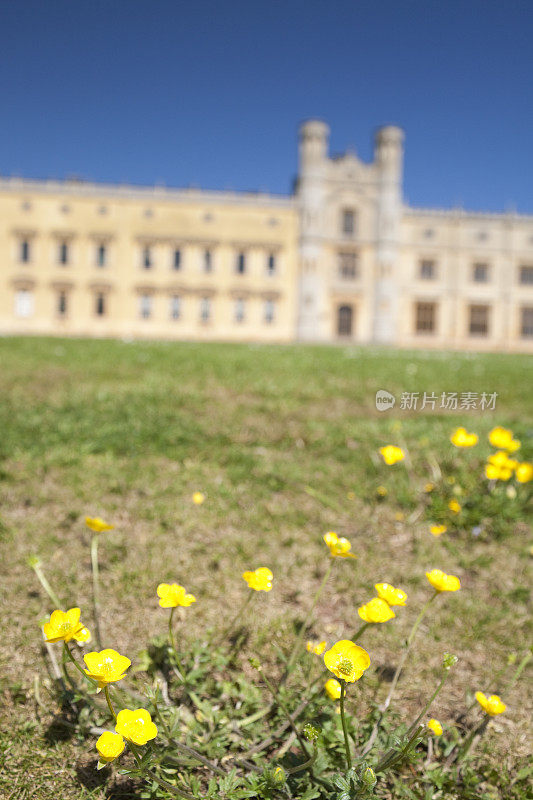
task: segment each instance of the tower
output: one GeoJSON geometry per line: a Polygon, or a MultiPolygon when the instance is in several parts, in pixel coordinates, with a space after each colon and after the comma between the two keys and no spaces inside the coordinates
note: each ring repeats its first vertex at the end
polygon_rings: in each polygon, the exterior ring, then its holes
{"type": "Polygon", "coordinates": [[[400,225],[402,205],[403,147],[404,134],[400,128],[393,126],[385,126],[376,131],[374,153],[378,184],[376,226],[376,269],[374,286],[373,339],[379,343],[394,343],[397,329],[398,305],[398,283],[395,269],[398,257],[400,240],[400,225]]]}
{"type": "Polygon", "coordinates": [[[324,277],[321,273],[321,262],[323,233],[323,226],[328,158],[329,126],[321,120],[309,120],[301,124],[299,131],[299,163],[297,193],[299,203],[300,225],[299,255],[300,263],[300,274],[298,292],[298,313],[297,330],[298,338],[304,340],[315,340],[325,338],[326,297],[325,292],[324,277]]]}

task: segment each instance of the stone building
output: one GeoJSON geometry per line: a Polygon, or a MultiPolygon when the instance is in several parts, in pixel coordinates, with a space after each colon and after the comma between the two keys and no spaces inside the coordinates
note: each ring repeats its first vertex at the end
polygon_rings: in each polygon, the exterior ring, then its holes
{"type": "Polygon", "coordinates": [[[311,120],[300,126],[298,175],[292,196],[93,184],[79,180],[45,181],[0,178],[0,333],[271,342],[303,341],[376,343],[412,347],[533,351],[533,216],[410,208],[402,201],[403,131],[390,125],[376,131],[373,163],[364,163],[353,152],[331,158],[328,149],[329,128],[323,121],[311,120]]]}

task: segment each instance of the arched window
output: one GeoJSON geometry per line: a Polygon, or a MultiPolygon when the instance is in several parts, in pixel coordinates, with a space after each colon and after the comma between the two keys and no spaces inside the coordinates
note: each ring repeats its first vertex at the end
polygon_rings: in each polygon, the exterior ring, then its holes
{"type": "Polygon", "coordinates": [[[353,320],[353,309],[351,305],[343,305],[338,307],[337,318],[337,332],[339,336],[352,336],[353,320]]]}

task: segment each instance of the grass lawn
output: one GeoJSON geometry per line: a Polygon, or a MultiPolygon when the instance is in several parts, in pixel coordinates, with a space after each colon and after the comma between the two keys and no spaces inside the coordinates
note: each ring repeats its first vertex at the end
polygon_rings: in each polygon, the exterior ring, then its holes
{"type": "MultiPolygon", "coordinates": [[[[178,635],[186,640],[227,618],[246,594],[241,571],[267,564],[275,574],[274,591],[257,595],[249,618],[249,652],[242,653],[242,669],[258,645],[268,661],[275,645],[283,648],[304,616],[328,563],[322,535],[330,529],[350,539],[359,560],[340,559],[317,607],[312,633],[331,642],[350,635],[358,626],[357,607],[374,595],[373,583],[384,580],[406,589],[410,602],[393,621],[366,631],[364,645],[372,656],[371,674],[385,673],[397,663],[399,648],[429,591],[424,572],[436,566],[461,578],[462,591],[440,598],[420,628],[418,644],[409,659],[395,704],[401,715],[412,718],[432,690],[444,650],[458,654],[460,660],[431,713],[450,725],[463,709],[468,691],[494,692],[493,677],[512,653],[522,654],[531,640],[528,612],[533,536],[524,513],[513,512],[513,499],[504,499],[506,514],[489,510],[478,520],[469,507],[468,487],[490,449],[486,433],[497,424],[510,427],[523,443],[519,458],[532,460],[532,359],[526,356],[407,352],[366,348],[302,346],[272,347],[216,344],[116,342],[26,338],[0,340],[0,531],[3,593],[0,648],[2,694],[0,795],[13,800],[142,797],[95,778],[93,741],[83,741],[52,723],[58,708],[47,710],[35,703],[45,692],[39,621],[53,609],[25,560],[35,554],[66,607],[79,604],[90,627],[91,592],[89,538],[84,516],[103,516],[117,527],[100,542],[104,642],[134,659],[154,634],[164,634],[168,616],[157,606],[157,583],[181,581],[199,600],[186,614],[178,635]],[[496,410],[401,410],[398,405],[401,392],[497,392],[496,410]],[[430,535],[428,505],[447,522],[447,492],[466,508],[440,539],[430,535]],[[460,424],[480,435],[476,450],[457,450],[448,442],[451,431],[460,424]],[[377,449],[389,443],[408,448],[410,463],[386,467],[377,449]],[[393,411],[377,412],[374,393],[386,388],[398,398],[393,411]],[[190,499],[195,489],[206,493],[205,503],[196,507],[190,499]],[[422,490],[428,480],[440,486],[434,499],[422,490]],[[440,472],[456,475],[456,484],[446,484],[440,472]],[[380,484],[388,490],[383,501],[375,493],[380,484]]],[[[502,774],[513,773],[527,755],[531,709],[525,689],[532,674],[526,672],[505,698],[509,710],[493,722],[478,750],[502,774]]],[[[488,779],[483,797],[500,797],[497,783],[488,779]]],[[[386,695],[386,681],[375,690],[386,695]]]]}

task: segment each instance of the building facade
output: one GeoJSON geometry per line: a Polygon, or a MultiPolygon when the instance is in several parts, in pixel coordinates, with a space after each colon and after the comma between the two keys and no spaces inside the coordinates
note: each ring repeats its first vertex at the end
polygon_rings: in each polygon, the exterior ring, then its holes
{"type": "Polygon", "coordinates": [[[329,131],[326,123],[313,119],[300,126],[298,175],[292,196],[104,185],[72,180],[61,182],[0,178],[0,334],[20,334],[272,342],[355,342],[403,346],[533,352],[533,216],[409,208],[402,200],[403,132],[392,125],[377,130],[372,163],[364,163],[353,152],[331,158],[328,145],[329,131]]]}

